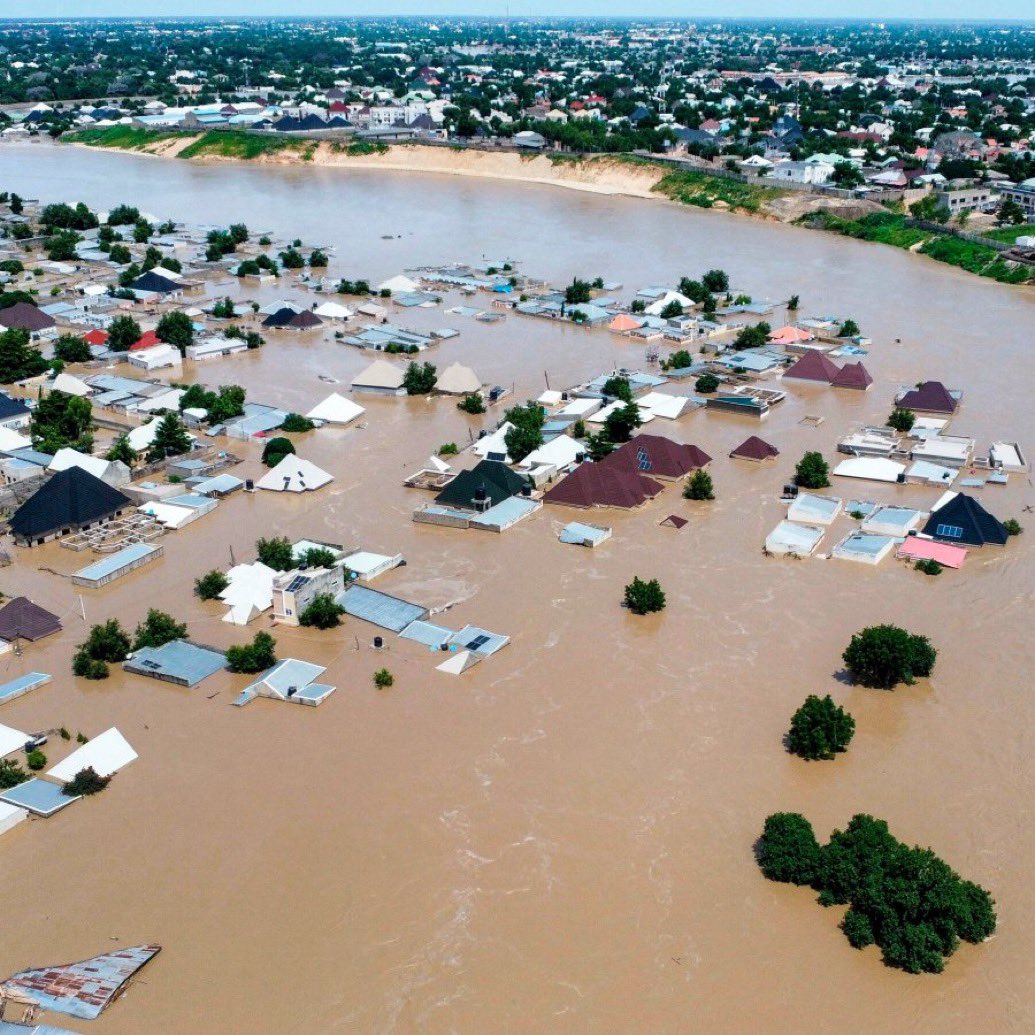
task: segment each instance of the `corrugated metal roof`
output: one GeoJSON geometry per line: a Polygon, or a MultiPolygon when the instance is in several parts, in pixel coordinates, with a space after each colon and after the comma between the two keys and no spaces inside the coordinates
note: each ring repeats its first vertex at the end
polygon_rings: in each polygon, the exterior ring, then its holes
{"type": "Polygon", "coordinates": [[[352,585],[336,597],[337,603],[342,606],[347,614],[396,633],[400,632],[413,622],[425,618],[428,613],[427,609],[415,604],[363,586],[352,585]]]}

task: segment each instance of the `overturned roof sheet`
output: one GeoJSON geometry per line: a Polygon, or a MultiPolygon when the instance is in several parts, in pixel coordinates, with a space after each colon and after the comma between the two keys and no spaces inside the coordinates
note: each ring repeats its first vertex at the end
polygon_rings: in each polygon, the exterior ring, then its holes
{"type": "Polygon", "coordinates": [[[17,973],[0,984],[3,989],[24,993],[45,1009],[84,1019],[95,1019],[121,994],[132,977],[162,950],[159,945],[139,945],[96,956],[80,962],[25,970],[17,973]]]}

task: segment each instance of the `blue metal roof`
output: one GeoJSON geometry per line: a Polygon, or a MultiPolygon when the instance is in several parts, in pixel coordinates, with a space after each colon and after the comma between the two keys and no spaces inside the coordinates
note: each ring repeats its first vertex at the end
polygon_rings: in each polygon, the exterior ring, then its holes
{"type": "Polygon", "coordinates": [[[0,685],[0,703],[5,703],[29,692],[36,688],[49,682],[51,678],[49,674],[32,671],[0,685]]]}
{"type": "Polygon", "coordinates": [[[76,801],[78,797],[66,795],[58,784],[37,778],[33,778],[14,787],[0,793],[0,801],[26,809],[40,816],[47,817],[52,815],[76,801]]]}
{"type": "Polygon", "coordinates": [[[427,609],[415,604],[363,586],[352,585],[336,597],[337,603],[344,608],[347,614],[388,630],[399,633],[413,622],[425,618],[428,613],[427,609]]]}
{"type": "Polygon", "coordinates": [[[123,663],[123,668],[134,673],[175,682],[192,687],[226,667],[226,657],[217,651],[201,647],[184,640],[175,640],[158,648],[144,647],[134,653],[133,657],[123,663]]]}
{"type": "Polygon", "coordinates": [[[85,567],[74,573],[74,577],[95,581],[117,572],[124,567],[150,555],[158,551],[158,547],[142,543],[137,543],[126,547],[85,567]]]}
{"type": "Polygon", "coordinates": [[[419,620],[413,622],[400,632],[401,637],[424,645],[434,649],[440,649],[443,644],[447,643],[454,634],[453,630],[424,621],[419,620]]]}

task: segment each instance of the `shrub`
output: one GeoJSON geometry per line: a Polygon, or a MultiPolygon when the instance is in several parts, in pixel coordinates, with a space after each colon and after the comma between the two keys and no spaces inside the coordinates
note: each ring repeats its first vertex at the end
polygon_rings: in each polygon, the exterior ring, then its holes
{"type": "Polygon", "coordinates": [[[54,353],[55,357],[66,363],[76,363],[87,362],[93,358],[89,346],[82,337],[67,334],[59,336],[54,346],[54,353]]]}
{"type": "Polygon", "coordinates": [[[450,455],[454,455],[458,454],[459,450],[456,444],[452,442],[445,443],[440,446],[437,454],[441,456],[450,455]]]}
{"type": "Polygon", "coordinates": [[[820,452],[810,451],[805,453],[796,467],[795,482],[798,486],[809,489],[816,489],[829,486],[829,467],[820,452]]]}
{"type": "Polygon", "coordinates": [[[382,689],[391,687],[394,683],[394,677],[390,671],[385,668],[383,668],[374,673],[373,680],[376,688],[382,689]]]}
{"type": "Polygon", "coordinates": [[[914,565],[915,569],[929,576],[936,576],[941,574],[943,567],[938,561],[931,559],[918,559],[914,565]]]}
{"type": "Polygon", "coordinates": [[[65,794],[71,796],[88,796],[96,794],[104,790],[109,784],[112,776],[101,776],[91,767],[86,767],[75,775],[72,780],[64,784],[62,789],[65,794]]]}
{"type": "Polygon", "coordinates": [[[916,678],[929,676],[934,666],[937,653],[926,637],[912,634],[894,625],[886,624],[867,628],[854,636],[842,656],[848,670],[855,681],[869,687],[891,689],[901,681],[911,685],[916,678]]]}
{"type": "Polygon", "coordinates": [[[822,698],[815,695],[809,695],[802,706],[797,710],[792,718],[788,741],[788,746],[791,752],[809,760],[832,759],[836,753],[845,751],[854,734],[855,722],[851,715],[835,704],[829,694],[822,698]]]}
{"type": "Polygon", "coordinates": [[[92,626],[87,639],[82,646],[92,658],[112,663],[122,662],[130,651],[130,638],[122,628],[117,618],[92,626]]]}
{"type": "Polygon", "coordinates": [[[626,607],[635,614],[640,615],[657,612],[664,609],[666,602],[665,595],[657,579],[642,580],[637,576],[625,587],[624,600],[626,607]]]}
{"type": "Polygon", "coordinates": [[[717,377],[713,374],[707,373],[698,378],[695,383],[695,390],[701,394],[709,394],[715,392],[718,388],[720,383],[717,377]]]}
{"type": "Polygon", "coordinates": [[[1022,534],[1023,529],[1018,520],[1014,518],[1010,518],[1003,522],[1003,525],[1009,536],[1016,536],[1022,534]]]}
{"type": "Polygon", "coordinates": [[[642,417],[638,406],[633,402],[627,402],[620,408],[610,413],[606,418],[604,424],[604,431],[608,439],[614,444],[628,442],[631,438],[634,430],[642,425],[642,417]]]}
{"type": "Polygon", "coordinates": [[[851,319],[846,319],[841,325],[837,333],[837,337],[855,337],[860,334],[860,330],[856,322],[851,319]]]}
{"type": "Polygon", "coordinates": [[[29,776],[17,763],[10,759],[0,758],[0,790],[7,790],[19,785],[29,779],[29,776]]]}
{"type": "Polygon", "coordinates": [[[702,501],[715,499],[712,477],[702,469],[698,469],[684,485],[683,494],[684,499],[702,501]]]}
{"type": "Polygon", "coordinates": [[[218,599],[221,592],[227,588],[229,581],[226,575],[218,569],[213,569],[195,580],[194,592],[202,600],[218,599]]]}
{"type": "Polygon", "coordinates": [[[627,377],[619,376],[613,376],[607,379],[602,389],[602,394],[611,398],[627,402],[631,402],[633,398],[630,382],[627,377]]]}
{"type": "Polygon", "coordinates": [[[93,658],[81,647],[73,654],[72,665],[73,674],[80,677],[93,680],[98,680],[107,678],[109,674],[109,668],[106,662],[93,658]]]}
{"type": "Polygon", "coordinates": [[[299,621],[302,626],[313,627],[323,630],[340,626],[340,617],[344,612],[344,608],[335,602],[334,597],[329,594],[317,594],[310,603],[299,615],[299,621]]]}
{"type": "Polygon", "coordinates": [[[27,753],[26,764],[31,771],[37,772],[43,769],[47,763],[47,758],[45,754],[37,748],[27,753]]]}
{"type": "Polygon", "coordinates": [[[766,818],[758,855],[759,864],[764,875],[771,880],[809,886],[815,879],[820,867],[820,846],[809,821],[799,814],[789,813],[775,813],[766,818]]]}
{"type": "Polygon", "coordinates": [[[895,430],[901,433],[908,433],[914,426],[916,417],[914,412],[908,409],[895,407],[887,419],[886,424],[895,430]]]}

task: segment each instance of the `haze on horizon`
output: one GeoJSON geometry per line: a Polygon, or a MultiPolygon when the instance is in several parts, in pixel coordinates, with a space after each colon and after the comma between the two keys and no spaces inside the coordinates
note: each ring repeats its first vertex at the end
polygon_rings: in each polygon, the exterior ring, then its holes
{"type": "MultiPolygon", "coordinates": [[[[1029,21],[1034,22],[1031,0],[992,0],[979,6],[970,0],[920,0],[906,9],[898,0],[863,0],[832,5],[826,0],[793,0],[777,12],[761,0],[691,0],[690,4],[668,0],[645,0],[641,2],[594,3],[590,0],[568,0],[558,3],[547,0],[405,0],[367,0],[361,3],[343,3],[338,0],[301,0],[300,4],[285,0],[40,0],[29,12],[33,18],[62,17],[173,17],[340,16],[409,16],[442,17],[453,15],[518,18],[531,16],[630,17],[656,17],[728,19],[757,18],[773,21],[801,18],[829,19],[833,18],[907,20],[1029,21]]],[[[26,18],[26,8],[12,0],[0,0],[0,18],[26,18]]]]}

